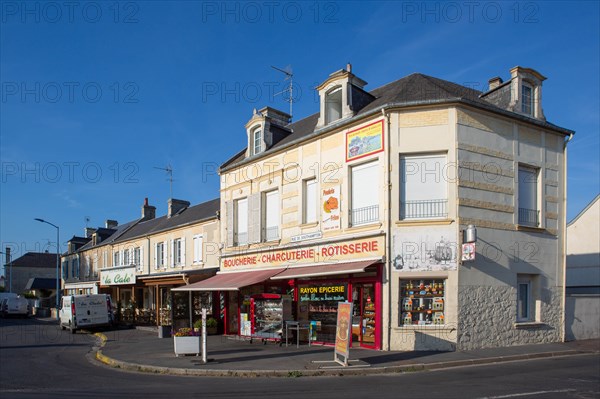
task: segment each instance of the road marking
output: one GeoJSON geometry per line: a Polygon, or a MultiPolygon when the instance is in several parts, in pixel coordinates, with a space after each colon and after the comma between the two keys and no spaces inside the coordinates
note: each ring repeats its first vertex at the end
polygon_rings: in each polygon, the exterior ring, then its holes
{"type": "Polygon", "coordinates": [[[539,391],[512,394],[496,396],[492,396],[479,398],[480,399],[500,399],[518,397],[538,395],[542,395],[552,393],[557,393],[572,392],[577,391],[574,389],[565,389],[561,390],[539,391]]]}

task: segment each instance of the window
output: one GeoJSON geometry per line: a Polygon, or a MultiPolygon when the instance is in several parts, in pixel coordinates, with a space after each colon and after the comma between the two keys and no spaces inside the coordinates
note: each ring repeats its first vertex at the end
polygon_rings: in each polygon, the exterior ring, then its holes
{"type": "Polygon", "coordinates": [[[173,242],[173,246],[174,266],[178,266],[182,265],[182,240],[180,239],[175,239],[173,242]]]}
{"type": "Polygon", "coordinates": [[[521,112],[529,115],[533,115],[533,91],[532,87],[524,83],[521,87],[521,112]]]}
{"type": "Polygon", "coordinates": [[[64,280],[68,279],[69,273],[69,264],[68,260],[66,260],[62,262],[62,276],[64,280]]]}
{"type": "Polygon", "coordinates": [[[202,263],[203,259],[202,248],[203,243],[202,242],[203,238],[202,235],[197,235],[193,237],[194,255],[193,262],[194,264],[201,263],[202,263]]]}
{"type": "Polygon", "coordinates": [[[531,282],[527,279],[519,279],[518,283],[517,294],[517,321],[531,321],[530,315],[531,315],[530,309],[531,293],[531,282]]]}
{"type": "Polygon", "coordinates": [[[352,167],[351,172],[351,206],[349,218],[350,225],[353,226],[379,221],[379,184],[378,161],[368,163],[352,167]]]}
{"type": "Polygon", "coordinates": [[[125,249],[124,251],[123,249],[123,265],[130,265],[130,253],[129,249],[125,249]]]}
{"type": "Polygon", "coordinates": [[[421,156],[401,156],[400,163],[400,219],[447,218],[447,180],[444,172],[446,165],[446,155],[423,155],[421,156]]]}
{"type": "Polygon", "coordinates": [[[248,200],[246,198],[235,201],[235,234],[234,241],[236,245],[244,245],[248,243],[248,200]]]}
{"type": "Polygon", "coordinates": [[[328,124],[337,120],[342,117],[342,88],[338,86],[328,92],[325,96],[325,123],[328,124]]]}
{"type": "Polygon", "coordinates": [[[317,220],[317,180],[313,178],[313,179],[304,180],[303,185],[304,185],[303,190],[304,197],[303,200],[303,223],[315,223],[317,220]]]}
{"type": "Polygon", "coordinates": [[[119,251],[115,251],[113,255],[113,267],[116,267],[120,265],[120,255],[119,251]]]}
{"type": "Polygon", "coordinates": [[[538,196],[538,180],[539,170],[531,167],[519,165],[518,174],[518,223],[525,226],[538,227],[539,223],[538,196]]]}
{"type": "Polygon", "coordinates": [[[280,206],[279,201],[279,194],[277,190],[274,191],[271,191],[264,194],[264,203],[265,203],[263,220],[264,220],[263,226],[264,224],[263,240],[268,241],[279,239],[280,206]]]}
{"type": "Polygon", "coordinates": [[[252,138],[252,155],[254,155],[258,154],[262,152],[262,141],[263,143],[262,135],[262,131],[259,127],[253,131],[252,138]]]}
{"type": "Polygon", "coordinates": [[[400,326],[417,325],[434,325],[445,324],[444,308],[445,304],[444,296],[445,288],[445,280],[441,279],[417,279],[413,280],[400,280],[400,295],[401,299],[400,308],[400,317],[399,322],[400,326]]]}
{"type": "Polygon", "coordinates": [[[73,261],[73,267],[72,271],[73,271],[72,277],[79,278],[80,276],[80,264],[79,259],[77,256],[73,261]]]}
{"type": "Polygon", "coordinates": [[[160,242],[155,244],[155,268],[157,269],[166,267],[165,256],[166,255],[164,242],[160,242]]]}

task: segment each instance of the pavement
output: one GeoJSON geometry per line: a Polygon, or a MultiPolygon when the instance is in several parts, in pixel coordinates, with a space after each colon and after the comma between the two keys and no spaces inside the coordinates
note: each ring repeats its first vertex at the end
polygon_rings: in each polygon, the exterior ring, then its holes
{"type": "Polygon", "coordinates": [[[202,356],[188,355],[176,357],[173,338],[159,338],[155,328],[139,328],[133,329],[97,332],[98,343],[94,350],[96,359],[109,366],[129,371],[179,375],[254,377],[288,377],[338,375],[360,375],[411,372],[541,358],[600,353],[600,339],[555,343],[551,343],[450,352],[424,352],[420,351],[400,352],[379,351],[360,348],[350,348],[349,368],[334,362],[334,347],[302,344],[298,347],[292,342],[287,346],[271,342],[252,341],[230,336],[207,336],[207,363],[202,363],[202,356]]]}

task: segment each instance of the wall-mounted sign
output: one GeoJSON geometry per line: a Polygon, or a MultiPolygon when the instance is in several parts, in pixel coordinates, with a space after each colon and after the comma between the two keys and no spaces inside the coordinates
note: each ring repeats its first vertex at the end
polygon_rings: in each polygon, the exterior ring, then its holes
{"type": "Polygon", "coordinates": [[[384,150],[383,119],[356,130],[351,131],[346,134],[346,162],[373,154],[384,150]]]}
{"type": "Polygon", "coordinates": [[[331,284],[329,285],[303,286],[298,287],[299,299],[300,302],[325,301],[347,301],[347,284],[331,284]]]}
{"type": "Polygon", "coordinates": [[[128,285],[136,283],[136,267],[129,267],[127,268],[103,269],[102,268],[100,276],[100,284],[104,286],[117,285],[128,285]]]}
{"type": "Polygon", "coordinates": [[[341,225],[340,212],[340,186],[335,186],[322,190],[322,230],[327,231],[340,229],[341,225]]]}
{"type": "Polygon", "coordinates": [[[322,233],[323,232],[319,231],[317,232],[302,234],[295,236],[291,237],[291,242],[296,242],[307,241],[309,240],[322,238],[322,233]]]}
{"type": "Polygon", "coordinates": [[[476,248],[476,244],[474,243],[466,243],[462,244],[462,261],[473,261],[475,260],[476,248]]]}
{"type": "Polygon", "coordinates": [[[394,270],[399,271],[435,271],[456,270],[458,257],[457,254],[458,246],[456,236],[456,232],[454,226],[435,227],[429,226],[427,227],[411,227],[409,231],[400,233],[396,232],[393,238],[393,244],[392,253],[394,270]]]}
{"type": "Polygon", "coordinates": [[[293,248],[268,250],[260,252],[230,256],[223,256],[221,263],[221,269],[250,269],[254,268],[265,267],[325,263],[329,263],[346,262],[358,259],[370,259],[379,258],[385,255],[385,245],[383,236],[376,236],[378,237],[367,238],[293,248]]]}

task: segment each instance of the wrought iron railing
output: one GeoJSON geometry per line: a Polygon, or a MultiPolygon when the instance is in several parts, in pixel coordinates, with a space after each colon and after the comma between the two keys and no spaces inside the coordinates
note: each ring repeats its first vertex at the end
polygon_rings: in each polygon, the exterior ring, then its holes
{"type": "Polygon", "coordinates": [[[519,208],[518,220],[519,224],[528,226],[537,227],[539,226],[539,216],[540,212],[539,210],[523,208],[519,208]]]}
{"type": "Polygon", "coordinates": [[[349,221],[351,226],[353,226],[375,222],[379,220],[379,205],[373,205],[371,206],[354,209],[349,210],[349,221]]]}
{"type": "Polygon", "coordinates": [[[448,213],[447,208],[447,199],[438,199],[434,200],[408,201],[400,203],[400,219],[413,219],[438,218],[447,217],[448,213]]]}

